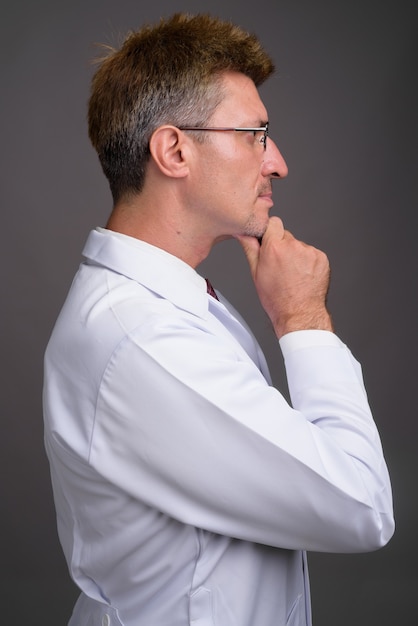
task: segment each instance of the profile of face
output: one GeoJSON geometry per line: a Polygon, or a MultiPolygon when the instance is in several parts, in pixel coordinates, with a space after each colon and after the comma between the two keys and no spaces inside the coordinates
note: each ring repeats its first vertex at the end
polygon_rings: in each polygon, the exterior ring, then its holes
{"type": "MultiPolygon", "coordinates": [[[[285,177],[288,171],[286,163],[273,140],[268,136],[265,142],[263,131],[250,131],[210,132],[210,136],[204,143],[197,143],[196,157],[193,169],[193,175],[199,186],[196,190],[196,207],[207,228],[211,230],[215,240],[242,235],[261,237],[268,225],[269,211],[273,205],[271,180],[285,177]]],[[[223,82],[224,97],[212,116],[208,127],[251,128],[264,127],[268,119],[267,112],[256,87],[252,80],[243,74],[235,72],[229,72],[224,75],[223,82]]]]}

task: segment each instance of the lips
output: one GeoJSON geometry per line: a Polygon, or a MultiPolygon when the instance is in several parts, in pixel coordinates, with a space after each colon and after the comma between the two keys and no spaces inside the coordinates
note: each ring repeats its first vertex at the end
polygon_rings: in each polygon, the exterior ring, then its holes
{"type": "Polygon", "coordinates": [[[272,198],[272,192],[271,185],[266,185],[262,187],[261,187],[259,191],[259,197],[269,199],[271,200],[272,198]]]}

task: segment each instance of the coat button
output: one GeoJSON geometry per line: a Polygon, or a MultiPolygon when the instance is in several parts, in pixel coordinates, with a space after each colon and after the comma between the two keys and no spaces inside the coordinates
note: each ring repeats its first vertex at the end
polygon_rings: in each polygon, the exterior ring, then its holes
{"type": "Polygon", "coordinates": [[[110,618],[108,614],[104,614],[102,620],[102,626],[110,626],[110,618]]]}

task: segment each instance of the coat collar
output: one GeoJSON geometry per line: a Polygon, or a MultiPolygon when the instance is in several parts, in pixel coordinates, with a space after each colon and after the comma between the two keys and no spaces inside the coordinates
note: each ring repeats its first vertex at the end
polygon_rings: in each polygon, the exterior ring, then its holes
{"type": "Polygon", "coordinates": [[[138,239],[102,228],[97,228],[90,233],[82,253],[87,262],[100,265],[129,278],[141,284],[151,291],[170,301],[178,307],[204,319],[208,314],[208,297],[205,279],[201,276],[190,266],[180,259],[161,249],[138,239]]]}

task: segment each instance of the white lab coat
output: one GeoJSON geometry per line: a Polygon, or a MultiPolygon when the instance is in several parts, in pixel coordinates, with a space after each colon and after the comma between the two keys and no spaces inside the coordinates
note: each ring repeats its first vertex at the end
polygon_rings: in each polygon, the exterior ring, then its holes
{"type": "Polygon", "coordinates": [[[287,334],[281,341],[293,408],[271,384],[263,353],[242,319],[222,297],[220,302],[207,295],[205,280],[180,259],[136,239],[98,229],[91,232],[84,251],[85,261],[80,267],[54,329],[45,356],[44,408],[46,449],[50,461],[59,535],[72,577],[83,592],[73,614],[71,626],[285,626],[307,626],[311,621],[305,550],[344,552],[375,550],[386,543],[394,532],[390,482],[378,435],[369,408],[358,363],[336,335],[323,331],[304,331],[287,334]]]}

